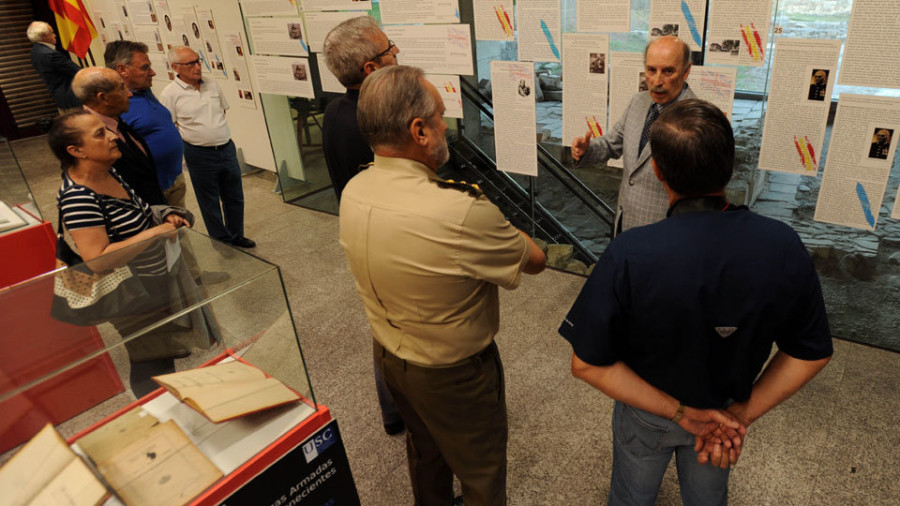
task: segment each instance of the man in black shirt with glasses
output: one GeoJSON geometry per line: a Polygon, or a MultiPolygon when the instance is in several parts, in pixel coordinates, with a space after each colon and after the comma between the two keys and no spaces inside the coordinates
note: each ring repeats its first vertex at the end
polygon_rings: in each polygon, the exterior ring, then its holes
{"type": "Polygon", "coordinates": [[[381,67],[397,64],[396,56],[400,49],[391,42],[371,17],[362,16],[344,21],[329,32],[324,42],[324,51],[327,67],[347,89],[346,94],[328,105],[324,116],[323,139],[326,162],[336,196],[339,202],[344,187],[350,179],[374,159],[372,151],[360,134],[357,119],[357,105],[360,87],[367,76],[381,67]]]}

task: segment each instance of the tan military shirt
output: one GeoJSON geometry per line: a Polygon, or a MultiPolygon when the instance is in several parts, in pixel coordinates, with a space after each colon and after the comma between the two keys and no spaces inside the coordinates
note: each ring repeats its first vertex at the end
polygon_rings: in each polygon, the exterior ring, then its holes
{"type": "Polygon", "coordinates": [[[375,338],[391,353],[417,364],[435,366],[453,364],[484,349],[499,329],[499,304],[497,287],[516,289],[529,252],[527,241],[504,217],[500,210],[483,195],[474,196],[460,189],[439,187],[440,178],[425,165],[407,159],[376,156],[373,165],[354,177],[343,191],[340,209],[340,242],[347,256],[375,338]]]}

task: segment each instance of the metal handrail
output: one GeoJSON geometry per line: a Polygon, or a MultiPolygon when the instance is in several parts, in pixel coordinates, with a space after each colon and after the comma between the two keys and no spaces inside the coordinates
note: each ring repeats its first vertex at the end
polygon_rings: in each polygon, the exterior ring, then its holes
{"type": "MultiPolygon", "coordinates": [[[[532,200],[534,207],[534,212],[540,213],[542,217],[552,224],[581,255],[591,263],[595,263],[599,260],[598,256],[586,247],[582,243],[574,234],[540,203],[532,200]]],[[[457,136],[480,160],[491,168],[500,179],[523,198],[529,198],[528,192],[514,179],[504,172],[496,170],[496,162],[488,155],[473,141],[464,135],[457,136]]],[[[515,206],[522,214],[528,214],[508,198],[510,204],[515,206]]],[[[542,230],[547,237],[553,237],[550,232],[541,227],[542,230]]],[[[532,219],[532,224],[537,226],[536,220],[532,219]]]]}

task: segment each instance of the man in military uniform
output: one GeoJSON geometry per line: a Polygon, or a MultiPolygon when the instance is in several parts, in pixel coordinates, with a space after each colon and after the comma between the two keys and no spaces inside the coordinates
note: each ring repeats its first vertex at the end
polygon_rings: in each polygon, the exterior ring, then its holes
{"type": "Polygon", "coordinates": [[[538,274],[545,266],[545,255],[530,237],[513,227],[490,201],[474,187],[442,180],[435,172],[448,158],[442,99],[419,68],[390,65],[371,74],[362,85],[358,108],[359,128],[376,154],[372,166],[354,177],[344,189],[340,210],[340,242],[345,251],[374,336],[374,356],[406,425],[410,474],[416,505],[450,505],[454,473],[460,480],[466,506],[506,503],[506,454],[508,430],[502,367],[494,337],[499,328],[498,286],[512,290],[520,284],[521,273],[538,274]]]}
{"type": "Polygon", "coordinates": [[[812,81],[809,87],[808,100],[824,101],[825,99],[827,86],[828,70],[817,69],[813,71],[812,81]]]}
{"type": "Polygon", "coordinates": [[[891,130],[883,129],[876,130],[875,138],[870,147],[869,158],[883,159],[887,159],[890,150],[891,130]]]}

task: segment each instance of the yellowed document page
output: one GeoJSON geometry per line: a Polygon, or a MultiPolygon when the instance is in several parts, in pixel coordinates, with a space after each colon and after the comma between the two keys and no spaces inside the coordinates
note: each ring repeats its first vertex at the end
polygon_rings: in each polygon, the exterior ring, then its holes
{"type": "Polygon", "coordinates": [[[144,411],[142,407],[139,406],[116,418],[81,438],[77,442],[78,446],[92,459],[95,465],[99,465],[108,460],[125,447],[144,436],[154,427],[159,424],[157,419],[144,411]]]}
{"type": "Polygon", "coordinates": [[[147,435],[125,447],[116,455],[98,467],[105,478],[126,504],[152,504],[158,506],[177,506],[185,504],[220,478],[222,474],[191,442],[172,420],[150,430],[147,435]]]}
{"type": "Polygon", "coordinates": [[[100,503],[107,494],[105,489],[82,461],[73,452],[51,424],[49,424],[21,448],[17,454],[0,469],[0,506],[15,506],[33,504],[66,504],[76,506],[86,505],[91,506],[100,503]]]}
{"type": "Polygon", "coordinates": [[[218,422],[290,402],[300,400],[299,396],[274,378],[266,378],[262,371],[241,362],[236,361],[155,377],[156,381],[186,403],[190,405],[214,422],[218,422]]]}

